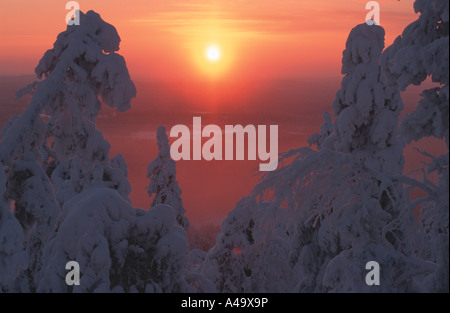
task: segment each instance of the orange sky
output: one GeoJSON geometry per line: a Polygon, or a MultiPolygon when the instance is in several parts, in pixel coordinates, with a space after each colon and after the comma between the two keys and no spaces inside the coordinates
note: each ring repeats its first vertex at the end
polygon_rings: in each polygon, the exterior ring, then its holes
{"type": "MultiPolygon", "coordinates": [[[[148,0],[79,0],[81,11],[95,10],[108,22],[116,27],[122,39],[120,53],[125,57],[132,78],[149,77],[156,80],[173,81],[212,78],[227,80],[259,79],[296,76],[326,76],[339,74],[341,57],[349,31],[356,25],[363,22],[368,11],[365,7],[367,1],[361,0],[338,1],[334,0],[308,1],[294,0],[148,0]],[[222,49],[222,58],[215,65],[205,59],[204,51],[208,43],[216,43],[222,49]]],[[[0,75],[11,75],[31,74],[44,52],[51,47],[58,33],[65,29],[66,1],[56,0],[16,0],[12,1],[0,0],[0,75]]],[[[416,18],[413,8],[413,0],[380,0],[381,14],[381,24],[386,30],[386,43],[391,43],[404,27],[416,18]]]]}
{"type": "MultiPolygon", "coordinates": [[[[353,27],[364,22],[367,13],[365,0],[194,0],[79,0],[81,11],[96,10],[102,18],[116,27],[122,40],[120,53],[125,57],[130,74],[138,89],[137,97],[132,103],[133,110],[117,115],[107,110],[102,112],[107,118],[98,118],[98,125],[111,145],[111,155],[122,153],[127,161],[132,189],[131,197],[135,206],[148,209],[149,201],[145,188],[148,183],[144,170],[157,153],[153,135],[158,125],[164,125],[169,129],[173,124],[191,124],[193,111],[210,119],[203,121],[218,124],[280,124],[280,152],[306,144],[306,137],[320,129],[322,110],[329,110],[341,79],[341,58],[349,32],[353,27]],[[210,43],[217,44],[223,55],[217,62],[209,62],[205,56],[205,50],[210,43]]],[[[34,73],[34,68],[47,49],[51,48],[58,34],[66,28],[65,19],[67,13],[65,0],[0,0],[0,75],[21,75],[34,73]]],[[[221,220],[240,198],[249,192],[258,179],[254,175],[257,164],[250,161],[230,162],[182,161],[177,163],[177,178],[183,191],[183,201],[190,219],[217,217],[221,220]]],[[[381,12],[381,25],[386,29],[386,44],[390,44],[408,24],[417,19],[413,9],[413,0],[380,0],[381,12]]],[[[11,102],[18,87],[8,93],[7,103],[11,102]]]]}

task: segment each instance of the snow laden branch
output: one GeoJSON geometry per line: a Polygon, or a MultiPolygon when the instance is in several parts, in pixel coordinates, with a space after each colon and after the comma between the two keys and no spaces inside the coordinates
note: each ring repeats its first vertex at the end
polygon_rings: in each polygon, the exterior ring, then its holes
{"type": "Polygon", "coordinates": [[[397,38],[391,46],[386,49],[381,58],[381,64],[389,85],[398,87],[403,90],[410,85],[421,85],[429,76],[433,82],[438,83],[439,87],[424,90],[417,107],[412,113],[406,115],[401,126],[404,137],[408,142],[428,136],[432,136],[445,139],[448,149],[449,109],[449,3],[445,0],[416,0],[414,4],[415,11],[420,14],[418,19],[406,27],[401,36],[397,38]]]}
{"type": "Polygon", "coordinates": [[[177,223],[187,230],[188,230],[190,224],[188,219],[184,216],[185,210],[181,198],[181,190],[176,179],[176,170],[175,161],[171,159],[169,141],[167,136],[165,127],[161,126],[157,130],[157,143],[159,151],[157,157],[149,164],[148,169],[147,178],[150,178],[150,183],[147,189],[147,191],[150,197],[155,196],[150,206],[152,207],[159,204],[166,204],[171,206],[175,210],[177,223]]]}
{"type": "Polygon", "coordinates": [[[449,213],[448,180],[449,110],[449,2],[445,0],[415,0],[414,7],[416,13],[420,13],[418,19],[406,27],[402,34],[386,49],[381,58],[381,63],[388,85],[404,90],[411,85],[421,85],[427,78],[435,83],[436,87],[424,90],[415,110],[405,116],[401,123],[401,133],[407,143],[431,136],[444,140],[447,149],[447,153],[439,157],[424,154],[433,161],[428,166],[427,173],[436,172],[439,180],[437,185],[431,183],[424,177],[422,182],[403,177],[396,178],[412,187],[420,188],[428,193],[427,197],[412,201],[409,206],[414,208],[421,203],[420,221],[421,247],[417,248],[419,254],[425,259],[436,264],[436,270],[421,283],[422,290],[429,292],[449,292],[449,252],[449,213]]]}
{"type": "Polygon", "coordinates": [[[40,114],[44,113],[53,116],[56,121],[54,127],[60,127],[64,129],[62,122],[62,114],[72,113],[72,123],[66,126],[76,127],[75,123],[82,117],[92,121],[97,116],[100,109],[99,95],[104,103],[122,112],[130,108],[130,99],[136,95],[135,87],[131,81],[123,58],[115,52],[119,50],[120,37],[113,26],[103,21],[97,13],[90,11],[86,14],[80,13],[81,25],[68,26],[66,31],[61,33],[54,44],[53,49],[48,50],[40,61],[35,70],[36,74],[39,78],[46,77],[43,81],[33,83],[17,93],[19,97],[26,93],[32,93],[33,97],[31,102],[24,112],[9,125],[8,129],[3,131],[3,138],[0,144],[0,160],[4,165],[19,154],[32,158],[37,151],[33,151],[36,142],[29,139],[29,135],[37,131],[41,119],[40,114]]]}
{"type": "Polygon", "coordinates": [[[294,231],[289,233],[291,244],[289,263],[298,282],[294,290],[302,292],[371,292],[366,284],[355,277],[364,277],[365,262],[375,260],[398,272],[388,271],[382,279],[386,282],[378,291],[413,291],[419,288],[414,279],[432,270],[413,256],[410,241],[415,223],[412,214],[407,205],[407,196],[401,183],[392,180],[391,175],[401,176],[404,163],[402,151],[403,146],[397,128],[399,115],[403,107],[399,91],[386,85],[379,66],[379,57],[384,47],[384,30],[379,26],[363,24],[352,29],[343,53],[342,66],[343,80],[332,106],[336,117],[333,124],[329,113],[324,113],[324,123],[319,134],[315,134],[309,138],[309,144],[317,146],[318,150],[304,147],[288,152],[283,158],[293,157],[291,163],[265,176],[251,194],[262,202],[270,194],[271,209],[276,210],[284,205],[288,208],[294,231]]]}

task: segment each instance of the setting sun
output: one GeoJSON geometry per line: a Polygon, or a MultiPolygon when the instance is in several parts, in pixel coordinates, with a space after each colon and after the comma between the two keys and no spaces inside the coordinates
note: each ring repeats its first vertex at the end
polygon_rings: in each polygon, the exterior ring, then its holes
{"type": "Polygon", "coordinates": [[[206,52],[206,57],[211,61],[217,61],[221,56],[220,49],[215,45],[211,45],[213,46],[209,46],[206,52]]]}
{"type": "Polygon", "coordinates": [[[4,293],[149,293],[154,307],[165,306],[167,311],[257,308],[287,310],[298,303],[297,293],[449,293],[448,119],[448,0],[347,1],[255,0],[132,0],[125,3],[108,0],[78,0],[0,1],[0,254],[0,296],[4,293]],[[282,294],[281,302],[274,294],[282,294]]]}
{"type": "Polygon", "coordinates": [[[224,79],[227,72],[232,72],[236,54],[239,49],[238,44],[227,39],[220,38],[220,45],[217,40],[206,41],[201,38],[189,43],[188,48],[191,52],[192,64],[196,69],[195,71],[200,73],[209,79],[224,79]]]}

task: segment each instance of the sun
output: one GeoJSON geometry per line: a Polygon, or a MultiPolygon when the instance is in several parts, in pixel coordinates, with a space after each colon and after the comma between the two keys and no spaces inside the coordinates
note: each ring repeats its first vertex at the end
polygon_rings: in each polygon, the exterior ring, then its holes
{"type": "Polygon", "coordinates": [[[214,62],[220,59],[221,56],[221,52],[218,46],[214,45],[210,45],[207,49],[206,52],[206,56],[208,60],[214,62]]]}
{"type": "Polygon", "coordinates": [[[194,71],[199,70],[199,74],[204,75],[209,79],[214,80],[222,79],[231,68],[235,60],[236,52],[232,42],[227,39],[219,38],[218,39],[204,42],[204,38],[200,38],[196,41],[189,42],[187,47],[193,60],[194,71]]]}

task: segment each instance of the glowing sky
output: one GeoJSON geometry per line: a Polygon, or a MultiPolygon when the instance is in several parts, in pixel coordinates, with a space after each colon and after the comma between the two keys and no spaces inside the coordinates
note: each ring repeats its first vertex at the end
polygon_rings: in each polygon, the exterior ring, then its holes
{"type": "MultiPolygon", "coordinates": [[[[309,1],[293,0],[144,0],[79,0],[81,11],[93,9],[101,14],[102,18],[116,27],[122,39],[120,53],[126,58],[132,78],[145,77],[169,81],[213,78],[238,80],[248,78],[255,79],[279,76],[310,76],[335,75],[340,69],[341,54],[349,31],[356,25],[363,22],[368,11],[365,7],[367,1],[359,0],[338,1],[334,0],[309,1]],[[221,60],[212,64],[204,58],[205,48],[211,44],[217,44],[221,50],[221,60]]],[[[58,33],[65,28],[65,17],[68,12],[65,8],[65,0],[44,0],[34,1],[16,0],[12,1],[0,0],[0,75],[30,74],[45,50],[51,47],[58,33]]],[[[413,0],[380,0],[381,24],[386,30],[386,40],[388,44],[416,17],[413,11],[413,0]]]]}
{"type": "MultiPolygon", "coordinates": [[[[124,56],[131,76],[138,88],[137,98],[132,102],[132,110],[117,115],[106,108],[97,124],[111,144],[111,155],[122,153],[127,161],[132,189],[131,197],[135,206],[145,208],[150,204],[145,188],[149,181],[145,176],[147,164],[156,156],[155,131],[158,125],[165,125],[168,129],[175,124],[192,122],[192,114],[207,116],[213,124],[280,124],[280,152],[306,144],[307,137],[320,129],[322,110],[330,110],[332,101],[342,79],[341,70],[342,53],[349,33],[353,27],[364,22],[368,12],[365,0],[306,0],[79,0],[81,11],[95,10],[107,22],[115,26],[122,40],[119,53],[124,56]],[[210,47],[216,47],[218,51],[208,52],[210,47]],[[214,58],[208,59],[209,52],[214,58]]],[[[34,73],[34,68],[47,49],[51,48],[58,34],[65,29],[66,0],[0,0],[0,75],[26,75],[34,73]]],[[[254,175],[257,163],[233,162],[179,161],[177,165],[177,177],[183,192],[183,200],[189,218],[224,217],[241,197],[248,193],[257,180],[254,175]]],[[[380,0],[381,13],[380,21],[386,32],[386,45],[391,44],[407,25],[418,18],[413,9],[413,0],[380,0]]],[[[13,98],[18,86],[1,94],[9,99],[1,99],[0,105],[10,102],[9,109],[14,107],[13,98]]],[[[410,103],[416,103],[416,96],[410,103]]]]}

